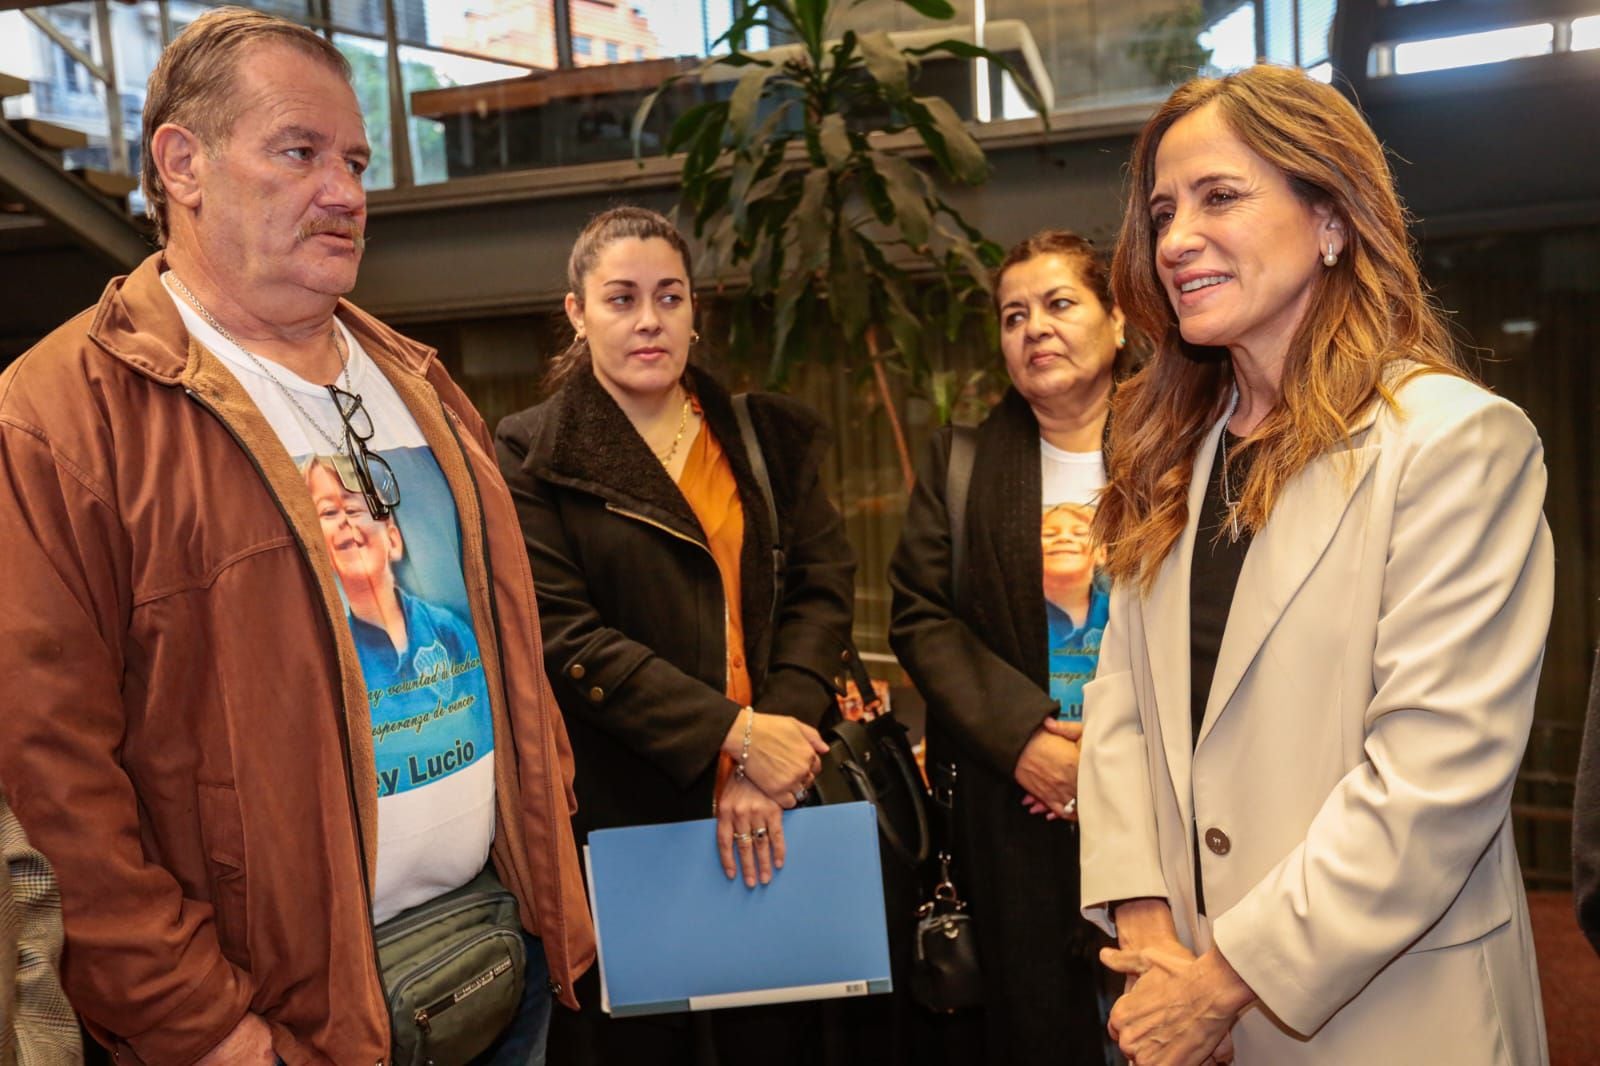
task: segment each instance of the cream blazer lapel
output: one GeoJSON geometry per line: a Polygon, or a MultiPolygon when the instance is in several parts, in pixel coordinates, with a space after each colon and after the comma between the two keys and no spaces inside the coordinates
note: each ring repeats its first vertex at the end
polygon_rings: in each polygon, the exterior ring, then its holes
{"type": "Polygon", "coordinates": [[[1196,453],[1188,500],[1188,521],[1182,534],[1165,561],[1142,606],[1156,709],[1169,776],[1185,825],[1194,819],[1190,767],[1192,752],[1190,641],[1190,591],[1193,551],[1208,478],[1226,417],[1216,421],[1196,453]]]}
{"type": "MultiPolygon", "coordinates": [[[[1202,744],[1258,654],[1261,646],[1324,553],[1382,448],[1376,443],[1338,448],[1313,460],[1284,486],[1267,524],[1253,540],[1239,576],[1195,748],[1202,744]]],[[[1378,404],[1371,404],[1350,429],[1351,441],[1362,440],[1377,418],[1378,404]]],[[[1206,474],[1196,467],[1197,482],[1191,486],[1191,500],[1204,491],[1206,474]]]]}

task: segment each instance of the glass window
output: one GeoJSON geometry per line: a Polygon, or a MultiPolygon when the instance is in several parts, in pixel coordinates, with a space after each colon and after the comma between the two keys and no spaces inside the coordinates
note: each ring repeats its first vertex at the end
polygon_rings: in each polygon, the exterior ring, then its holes
{"type": "Polygon", "coordinates": [[[350,63],[352,70],[352,83],[365,120],[367,136],[373,155],[362,180],[368,189],[385,189],[394,185],[394,163],[390,121],[387,58],[387,47],[384,42],[346,34],[335,34],[333,40],[335,45],[350,63]]]}
{"type": "Polygon", "coordinates": [[[1576,51],[1600,48],[1600,14],[1576,19],[1571,23],[1570,50],[1576,51]]]}
{"type": "Polygon", "coordinates": [[[593,43],[591,38],[585,35],[574,35],[573,42],[573,50],[575,55],[587,57],[593,54],[593,43]]]}
{"type": "Polygon", "coordinates": [[[397,35],[402,43],[416,46],[453,50],[528,67],[553,69],[557,66],[555,0],[474,0],[469,4],[458,0],[395,0],[397,15],[397,35]]]}
{"type": "Polygon", "coordinates": [[[450,90],[464,87],[525,77],[528,69],[452,53],[401,45],[399,52],[403,82],[409,114],[408,126],[414,181],[417,185],[441,182],[451,177],[451,154],[472,151],[461,136],[469,127],[463,112],[476,112],[476,102],[450,90]]]}
{"type": "Polygon", "coordinates": [[[1247,65],[1255,59],[1254,3],[1247,0],[1033,0],[989,0],[986,19],[989,26],[1013,19],[1027,27],[1054,88],[1056,109],[1138,102],[1163,97],[1174,84],[1205,70],[1247,65]]]}
{"type": "Polygon", "coordinates": [[[1549,54],[1553,48],[1554,28],[1549,22],[1428,40],[1404,42],[1394,46],[1394,72],[1399,75],[1472,66],[1531,56],[1549,54]]]}
{"type": "MultiPolygon", "coordinates": [[[[637,61],[685,56],[704,57],[732,23],[735,0],[699,0],[693,4],[677,0],[569,0],[569,14],[578,65],[587,65],[578,58],[576,43],[579,36],[605,41],[604,61],[616,62],[626,55],[637,61]]],[[[767,39],[763,31],[745,43],[750,48],[766,47],[767,39]]]]}

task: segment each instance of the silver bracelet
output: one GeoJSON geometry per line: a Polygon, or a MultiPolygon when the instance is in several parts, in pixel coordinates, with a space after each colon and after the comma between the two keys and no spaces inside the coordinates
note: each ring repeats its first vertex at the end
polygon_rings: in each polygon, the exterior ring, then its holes
{"type": "Polygon", "coordinates": [[[748,715],[742,739],[741,753],[734,771],[736,777],[742,780],[746,777],[746,767],[750,752],[755,714],[754,707],[748,706],[745,709],[748,715]]]}

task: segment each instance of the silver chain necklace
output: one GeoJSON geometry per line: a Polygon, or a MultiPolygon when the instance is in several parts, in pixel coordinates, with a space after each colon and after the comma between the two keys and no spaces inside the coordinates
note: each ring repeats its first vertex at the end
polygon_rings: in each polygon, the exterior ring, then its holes
{"type": "Polygon", "coordinates": [[[1220,443],[1222,463],[1221,478],[1221,487],[1222,501],[1227,511],[1228,532],[1230,543],[1237,543],[1241,534],[1239,523],[1238,512],[1242,500],[1232,498],[1229,475],[1228,424],[1238,408],[1240,391],[1235,387],[1227,414],[1224,418],[1220,443]]]}
{"type": "MultiPolygon", "coordinates": [[[[275,384],[284,395],[306,420],[337,454],[346,454],[346,444],[327,433],[320,422],[302,405],[289,387],[269,369],[266,362],[247,349],[227,330],[223,327],[174,272],[168,270],[167,276],[210,326],[249,359],[260,372],[275,384]]],[[[341,360],[340,376],[344,381],[345,392],[350,392],[348,370],[348,354],[335,325],[332,330],[331,335],[341,360]]]]}

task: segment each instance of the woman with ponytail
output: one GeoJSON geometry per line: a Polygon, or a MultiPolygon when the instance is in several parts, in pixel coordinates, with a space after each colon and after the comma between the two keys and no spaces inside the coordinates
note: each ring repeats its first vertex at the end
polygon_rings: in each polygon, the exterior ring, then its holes
{"type": "MultiPolygon", "coordinates": [[[[828,439],[818,416],[790,399],[750,395],[747,410],[772,482],[779,528],[774,530],[728,392],[688,358],[696,340],[689,248],[669,221],[653,211],[623,206],[596,216],[580,234],[570,256],[566,311],[576,336],[550,374],[551,398],[500,423],[497,436],[501,466],[519,507],[537,591],[546,665],[574,747],[579,844],[595,829],[715,817],[723,870],[753,888],[783,874],[783,811],[803,802],[825,749],[816,728],[835,705],[833,681],[850,646],[854,561],[819,475],[828,439]],[[786,550],[781,572],[773,565],[778,544],[786,550]]],[[[583,1009],[576,1018],[559,1011],[551,1026],[551,1063],[802,1064],[818,1061],[816,1009],[805,1005],[724,1010],[712,1013],[609,1020],[600,1010],[598,980],[592,970],[576,989],[583,1009]]]]}

